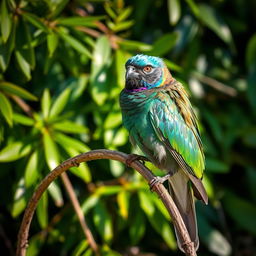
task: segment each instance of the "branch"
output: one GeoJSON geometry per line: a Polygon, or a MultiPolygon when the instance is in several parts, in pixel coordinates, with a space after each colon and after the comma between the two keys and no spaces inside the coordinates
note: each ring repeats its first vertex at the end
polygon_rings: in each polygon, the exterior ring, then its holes
{"type": "MultiPolygon", "coordinates": [[[[75,157],[68,159],[58,166],[53,170],[44,178],[35,191],[33,195],[26,208],[20,228],[18,236],[18,240],[17,247],[16,256],[25,256],[27,247],[29,230],[30,226],[35,210],[40,199],[43,193],[54,180],[64,172],[70,168],[76,166],[82,162],[84,162],[101,159],[107,159],[116,160],[125,164],[128,159],[129,159],[129,155],[124,153],[115,151],[103,149],[93,150],[89,152],[81,154],[75,157]]],[[[177,231],[180,235],[182,239],[183,243],[183,247],[184,251],[187,256],[196,256],[196,253],[193,242],[191,242],[188,232],[180,214],[177,208],[170,195],[162,184],[156,183],[153,188],[153,189],[158,195],[164,204],[168,211],[172,219],[177,231]]],[[[150,183],[155,177],[150,170],[137,160],[129,165],[136,170],[150,183]]]]}
{"type": "Polygon", "coordinates": [[[193,73],[197,78],[200,81],[215,89],[216,90],[220,91],[225,94],[230,95],[228,96],[235,97],[237,94],[237,90],[225,84],[218,81],[217,80],[210,77],[204,75],[198,72],[193,72],[193,73]]]}

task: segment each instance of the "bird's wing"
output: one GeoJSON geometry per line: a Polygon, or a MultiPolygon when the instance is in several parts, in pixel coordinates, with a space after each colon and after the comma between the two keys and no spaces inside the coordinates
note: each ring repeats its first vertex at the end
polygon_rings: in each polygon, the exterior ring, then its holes
{"type": "MultiPolygon", "coordinates": [[[[204,155],[202,149],[201,142],[197,128],[196,124],[192,124],[190,127],[185,121],[184,117],[181,112],[179,108],[175,102],[172,98],[169,93],[164,92],[159,94],[155,98],[149,113],[149,118],[154,129],[159,139],[163,142],[170,152],[173,157],[184,171],[197,177],[198,178],[202,178],[203,172],[205,166],[204,159],[204,155]]],[[[190,109],[187,111],[191,111],[192,109],[189,104],[190,109]]],[[[196,122],[195,119],[191,121],[196,122]]]]}

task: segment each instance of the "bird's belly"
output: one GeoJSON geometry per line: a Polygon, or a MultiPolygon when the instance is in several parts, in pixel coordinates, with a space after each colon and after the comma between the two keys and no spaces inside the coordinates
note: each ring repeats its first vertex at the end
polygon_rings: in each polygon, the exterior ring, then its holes
{"type": "Polygon", "coordinates": [[[156,166],[160,169],[165,170],[168,172],[176,172],[178,166],[176,162],[173,158],[168,150],[162,142],[158,138],[151,123],[147,118],[147,116],[137,116],[135,120],[139,120],[139,122],[135,121],[133,125],[130,130],[130,135],[131,141],[133,145],[137,145],[141,150],[152,162],[156,166]]]}

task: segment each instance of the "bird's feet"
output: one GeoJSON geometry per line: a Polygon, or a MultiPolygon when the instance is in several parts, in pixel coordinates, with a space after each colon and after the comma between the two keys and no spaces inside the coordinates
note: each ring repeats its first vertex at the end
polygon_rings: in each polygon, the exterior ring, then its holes
{"type": "Polygon", "coordinates": [[[126,161],[126,165],[129,167],[131,166],[132,162],[136,161],[137,160],[143,161],[142,162],[144,165],[145,161],[150,161],[147,157],[135,154],[130,154],[127,159],[126,161]]]}
{"type": "Polygon", "coordinates": [[[156,176],[151,180],[149,184],[150,188],[150,190],[154,190],[155,185],[160,183],[161,184],[162,184],[172,176],[172,175],[169,171],[169,173],[162,177],[156,176]]]}

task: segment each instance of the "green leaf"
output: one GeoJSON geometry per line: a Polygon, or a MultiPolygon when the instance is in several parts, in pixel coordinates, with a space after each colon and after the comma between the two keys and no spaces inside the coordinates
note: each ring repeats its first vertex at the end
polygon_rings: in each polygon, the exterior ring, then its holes
{"type": "Polygon", "coordinates": [[[180,1],[178,0],[168,0],[168,7],[169,17],[169,21],[171,25],[174,25],[179,21],[181,14],[180,1]]]}
{"type": "Polygon", "coordinates": [[[31,38],[30,33],[28,28],[28,24],[23,21],[23,19],[19,19],[19,21],[16,32],[16,39],[15,56],[21,70],[27,79],[28,80],[32,79],[31,78],[31,74],[30,73],[31,69],[34,69],[35,65],[35,58],[34,49],[31,44],[31,38]]]}
{"type": "Polygon", "coordinates": [[[44,192],[41,197],[41,198],[38,203],[36,210],[36,213],[39,224],[41,228],[46,228],[48,223],[48,197],[47,192],[44,192]]]}
{"type": "Polygon", "coordinates": [[[118,48],[115,52],[115,60],[116,68],[117,78],[117,82],[121,89],[123,87],[125,83],[125,66],[124,64],[128,58],[126,56],[125,52],[119,49],[118,48]]]}
{"type": "Polygon", "coordinates": [[[86,17],[77,17],[59,18],[57,21],[57,23],[61,25],[72,26],[79,26],[92,27],[96,27],[96,21],[97,21],[101,20],[105,18],[105,16],[88,16],[86,17]]]}
{"type": "Polygon", "coordinates": [[[194,1],[195,0],[186,0],[187,3],[192,11],[196,17],[198,17],[200,12],[197,5],[194,1]]]}
{"type": "Polygon", "coordinates": [[[80,141],[76,139],[63,134],[64,133],[55,133],[54,135],[56,142],[57,142],[64,148],[71,148],[76,150],[81,153],[89,152],[90,148],[80,141]]]}
{"type": "Polygon", "coordinates": [[[118,126],[122,123],[122,116],[120,111],[118,112],[110,112],[106,119],[105,120],[104,125],[104,129],[110,129],[114,128],[118,126]]]}
{"type": "Polygon", "coordinates": [[[175,249],[177,248],[176,241],[175,237],[169,223],[158,210],[155,210],[152,216],[148,216],[148,219],[153,227],[162,237],[166,243],[171,249],[175,249]]]}
{"type": "Polygon", "coordinates": [[[169,52],[175,45],[178,39],[178,33],[172,32],[174,33],[169,33],[165,34],[156,41],[153,45],[153,49],[148,53],[149,55],[162,56],[169,52]]]}
{"type": "Polygon", "coordinates": [[[1,12],[1,29],[3,41],[5,44],[8,39],[11,32],[12,26],[12,22],[10,14],[8,12],[7,4],[6,0],[2,0],[1,9],[0,14],[1,12]]]}
{"type": "Polygon", "coordinates": [[[130,40],[122,40],[118,42],[120,46],[122,46],[123,49],[128,50],[145,51],[150,51],[152,48],[152,46],[148,44],[136,41],[130,40]]]}
{"type": "Polygon", "coordinates": [[[208,217],[207,219],[207,215],[203,214],[202,215],[202,211],[197,211],[198,218],[197,216],[199,231],[199,236],[201,241],[207,246],[209,251],[217,255],[222,256],[227,256],[231,255],[231,246],[223,234],[220,233],[215,227],[214,222],[213,225],[208,217]]]}
{"type": "Polygon", "coordinates": [[[39,175],[39,169],[38,171],[39,165],[39,154],[38,150],[37,150],[33,152],[30,157],[25,168],[25,184],[27,188],[34,184],[37,179],[39,175]]]}
{"type": "Polygon", "coordinates": [[[82,125],[66,120],[68,121],[64,121],[56,123],[53,124],[52,127],[57,130],[64,132],[71,133],[88,133],[88,128],[87,128],[82,125]]]}
{"type": "Polygon", "coordinates": [[[113,232],[112,221],[110,216],[106,208],[104,203],[101,201],[99,201],[95,206],[94,210],[93,219],[96,228],[103,239],[106,243],[110,243],[113,237],[113,232]]]}
{"type": "Polygon", "coordinates": [[[255,62],[256,64],[256,34],[254,34],[250,39],[247,45],[246,52],[246,63],[248,68],[255,62]]]}
{"type": "Polygon", "coordinates": [[[154,212],[155,212],[155,208],[151,197],[148,193],[141,190],[141,191],[138,192],[139,199],[140,201],[140,205],[143,210],[149,217],[153,216],[154,212]]]}
{"type": "Polygon", "coordinates": [[[136,209],[136,211],[133,211],[134,216],[133,217],[131,220],[131,224],[129,229],[129,233],[132,244],[136,245],[142,238],[145,232],[146,228],[146,222],[145,217],[141,209],[136,209]]]}
{"type": "Polygon", "coordinates": [[[93,195],[89,196],[81,206],[81,208],[84,214],[86,214],[90,211],[89,210],[95,207],[95,205],[97,205],[99,201],[99,195],[97,194],[91,194],[93,195]]]}
{"type": "Polygon", "coordinates": [[[107,69],[110,63],[110,56],[111,50],[110,43],[107,37],[106,36],[102,36],[97,39],[93,54],[92,68],[91,75],[90,79],[92,87],[91,92],[92,92],[92,96],[95,102],[99,105],[103,105],[108,96],[109,93],[108,89],[107,76],[107,69]]]}
{"type": "Polygon", "coordinates": [[[11,213],[12,217],[16,218],[16,217],[20,215],[25,208],[27,204],[27,199],[26,190],[24,184],[24,178],[21,178],[18,183],[16,189],[14,196],[14,201],[12,206],[11,213]]]}
{"type": "Polygon", "coordinates": [[[43,95],[41,101],[41,107],[43,114],[44,119],[47,119],[49,115],[51,104],[51,100],[50,93],[48,88],[47,88],[45,89],[44,90],[43,95]]]}
{"type": "Polygon", "coordinates": [[[212,158],[208,157],[206,159],[206,170],[210,172],[217,173],[227,173],[229,170],[229,166],[225,163],[217,159],[212,158]]]}
{"type": "Polygon", "coordinates": [[[216,11],[211,7],[209,5],[203,4],[199,4],[200,15],[198,16],[202,21],[202,22],[206,25],[213,31],[225,42],[231,44],[232,42],[232,36],[229,28],[224,22],[221,18],[221,17],[217,15],[216,11]]]}
{"type": "Polygon", "coordinates": [[[88,241],[86,240],[82,240],[77,246],[72,253],[72,255],[70,256],[84,256],[84,254],[89,245],[88,241]]]}
{"type": "Polygon", "coordinates": [[[47,45],[48,49],[49,57],[52,57],[58,45],[59,39],[58,35],[54,33],[51,33],[47,35],[47,45]]]}
{"type": "Polygon", "coordinates": [[[52,13],[48,16],[52,18],[57,17],[66,6],[69,2],[69,0],[61,0],[59,1],[51,2],[52,5],[54,2],[55,6],[52,7],[52,13]]]}
{"type": "Polygon", "coordinates": [[[13,113],[13,120],[16,124],[17,123],[28,126],[33,126],[35,122],[33,119],[24,115],[16,113],[13,113]]]}
{"type": "Polygon", "coordinates": [[[22,142],[14,142],[4,147],[0,152],[0,162],[9,162],[14,161],[23,157],[29,154],[32,148],[31,145],[22,144],[24,143],[22,142]]]}
{"type": "Polygon", "coordinates": [[[239,226],[255,235],[256,235],[256,228],[255,230],[256,224],[256,217],[255,219],[256,213],[256,208],[255,204],[245,200],[230,192],[226,192],[225,196],[223,199],[224,204],[223,205],[227,212],[230,216],[239,226]]]}
{"type": "Polygon", "coordinates": [[[22,56],[20,52],[16,51],[15,54],[17,62],[21,70],[27,79],[28,80],[32,79],[31,78],[31,73],[30,66],[27,60],[22,56]]]}
{"type": "Polygon", "coordinates": [[[8,67],[12,52],[13,52],[15,40],[16,28],[16,22],[14,22],[12,26],[12,29],[10,34],[6,43],[4,43],[2,38],[0,36],[0,70],[2,70],[4,72],[7,68],[8,67]]]}
{"type": "Polygon", "coordinates": [[[66,88],[58,97],[54,102],[50,110],[49,118],[54,117],[55,117],[59,115],[63,110],[67,104],[71,91],[70,88],[66,88]]]}
{"type": "Polygon", "coordinates": [[[37,97],[32,94],[26,90],[16,85],[9,82],[1,81],[0,82],[0,90],[2,90],[10,94],[13,94],[18,96],[24,99],[30,100],[33,101],[37,101],[37,97]]]}
{"type": "Polygon", "coordinates": [[[47,190],[48,190],[49,194],[50,194],[54,201],[56,206],[58,207],[62,207],[64,203],[63,200],[63,198],[61,190],[59,186],[56,181],[53,181],[49,186],[47,190]]]}
{"type": "Polygon", "coordinates": [[[129,29],[130,27],[134,25],[135,22],[132,20],[130,21],[124,21],[120,23],[116,24],[111,25],[113,26],[110,25],[110,28],[115,32],[119,32],[123,30],[129,29]]]}
{"type": "Polygon", "coordinates": [[[256,93],[256,85],[255,87],[256,81],[256,61],[250,65],[250,66],[247,78],[248,89],[247,90],[247,95],[249,102],[251,106],[254,111],[255,113],[256,111],[256,99],[255,101],[256,93]]]}
{"type": "Polygon", "coordinates": [[[43,134],[43,138],[44,148],[45,158],[48,166],[50,170],[54,169],[56,167],[60,164],[60,158],[57,146],[47,130],[45,130],[43,134]]]}
{"type": "Polygon", "coordinates": [[[13,125],[13,112],[12,107],[9,100],[8,99],[5,95],[0,92],[0,111],[6,120],[10,127],[11,126],[13,125]]]}
{"type": "Polygon", "coordinates": [[[65,33],[61,30],[58,31],[61,38],[77,51],[80,53],[85,55],[90,58],[92,57],[90,51],[83,45],[85,44],[83,44],[75,38],[70,35],[65,33]]]}
{"type": "Polygon", "coordinates": [[[129,206],[130,196],[131,195],[128,191],[124,190],[121,191],[121,192],[117,194],[117,201],[119,208],[119,212],[121,216],[125,219],[128,219],[129,206]]]}
{"type": "Polygon", "coordinates": [[[116,22],[120,22],[125,20],[131,15],[133,8],[131,7],[127,7],[126,9],[125,7],[116,19],[116,22]]]}
{"type": "Polygon", "coordinates": [[[26,20],[39,29],[47,33],[49,32],[49,28],[42,22],[40,18],[33,14],[25,12],[22,12],[22,15],[26,20]]]}

